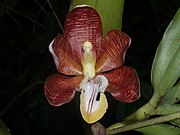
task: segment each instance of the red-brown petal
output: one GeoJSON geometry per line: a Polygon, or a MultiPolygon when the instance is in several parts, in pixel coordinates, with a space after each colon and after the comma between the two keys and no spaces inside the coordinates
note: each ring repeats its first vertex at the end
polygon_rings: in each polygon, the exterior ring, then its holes
{"type": "Polygon", "coordinates": [[[49,49],[51,53],[53,56],[56,66],[57,70],[61,73],[65,74],[66,75],[81,75],[82,73],[82,66],[79,65],[81,64],[79,64],[73,59],[71,46],[70,45],[66,39],[63,35],[58,35],[52,43],[50,44],[49,49]]]}
{"type": "Polygon", "coordinates": [[[49,76],[46,80],[44,84],[44,89],[45,95],[49,103],[54,106],[60,106],[66,103],[67,103],[72,100],[75,94],[75,88],[79,87],[79,85],[83,78],[82,76],[71,77],[58,74],[54,74],[54,75],[49,76]]]}
{"type": "Polygon", "coordinates": [[[96,10],[91,7],[87,6],[80,6],[82,7],[77,7],[72,10],[68,15],[66,19],[65,26],[65,34],[67,39],[71,46],[73,50],[73,52],[72,52],[75,58],[80,62],[81,58],[81,54],[83,50],[82,47],[84,43],[84,42],[88,41],[92,43],[93,47],[93,51],[97,52],[97,49],[100,43],[101,38],[102,34],[102,28],[100,16],[98,14],[96,10]]]}
{"type": "Polygon", "coordinates": [[[122,66],[122,67],[115,69],[109,72],[102,74],[107,78],[109,82],[109,87],[108,85],[107,91],[111,93],[113,97],[120,101],[125,102],[132,102],[136,100],[140,97],[140,86],[139,79],[136,72],[133,68],[125,66],[122,66]]]}
{"type": "Polygon", "coordinates": [[[111,70],[112,69],[119,67],[124,63],[125,58],[125,54],[131,42],[131,40],[129,36],[123,32],[122,32],[118,30],[111,30],[106,34],[102,40],[101,46],[99,48],[98,59],[97,57],[96,72],[98,73],[111,70]]]}

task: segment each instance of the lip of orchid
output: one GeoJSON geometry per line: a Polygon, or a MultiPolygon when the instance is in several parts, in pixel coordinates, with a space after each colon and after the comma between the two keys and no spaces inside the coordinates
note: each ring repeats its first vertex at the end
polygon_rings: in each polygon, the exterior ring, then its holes
{"type": "Polygon", "coordinates": [[[95,122],[96,121],[102,117],[106,111],[107,107],[108,107],[107,102],[107,100],[104,94],[104,92],[108,86],[108,81],[106,77],[102,75],[97,75],[96,77],[92,79],[88,79],[87,77],[84,78],[80,84],[80,89],[82,89],[81,94],[81,106],[80,104],[81,113],[86,122],[91,123],[95,122]]]}
{"type": "Polygon", "coordinates": [[[108,81],[106,77],[102,75],[99,75],[97,76],[93,79],[89,79],[86,77],[83,79],[80,85],[80,87],[83,91],[84,93],[85,91],[86,98],[85,96],[86,100],[86,112],[90,113],[94,113],[92,112],[96,111],[97,107],[98,107],[97,104],[93,104],[94,102],[98,102],[99,101],[98,96],[98,94],[103,93],[104,93],[104,92],[108,85],[108,81]]]}

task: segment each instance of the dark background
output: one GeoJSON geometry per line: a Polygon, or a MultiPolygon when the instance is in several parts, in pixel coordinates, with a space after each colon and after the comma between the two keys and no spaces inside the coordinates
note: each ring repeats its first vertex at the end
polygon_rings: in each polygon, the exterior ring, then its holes
{"type": "MultiPolygon", "coordinates": [[[[81,117],[79,109],[79,93],[77,93],[75,97],[71,102],[60,107],[53,107],[48,104],[43,92],[43,81],[51,74],[57,72],[51,55],[48,51],[48,46],[51,41],[57,34],[62,32],[47,3],[46,0],[1,0],[0,5],[0,117],[5,123],[11,131],[12,135],[67,135],[71,133],[80,135],[90,128],[83,120],[81,117]]],[[[105,127],[107,127],[114,123],[119,121],[126,116],[147,102],[151,98],[152,90],[150,79],[150,73],[152,64],[156,49],[164,32],[180,5],[180,0],[125,0],[123,19],[123,26],[122,30],[128,34],[132,39],[131,47],[127,51],[125,64],[136,69],[140,79],[142,97],[137,101],[130,104],[121,103],[112,98],[110,94],[106,93],[108,97],[109,107],[106,114],[100,121],[105,127]]],[[[52,5],[62,24],[64,25],[65,18],[69,10],[70,0],[51,0],[52,5]]]]}

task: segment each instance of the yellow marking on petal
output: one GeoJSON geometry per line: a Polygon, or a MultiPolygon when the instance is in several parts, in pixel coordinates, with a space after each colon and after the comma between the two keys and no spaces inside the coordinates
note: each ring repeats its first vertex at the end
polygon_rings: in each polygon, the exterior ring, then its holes
{"type": "Polygon", "coordinates": [[[80,108],[82,116],[85,121],[90,124],[95,122],[102,118],[105,113],[106,113],[106,109],[108,108],[108,105],[106,97],[104,93],[100,93],[99,105],[98,109],[94,112],[90,113],[86,112],[86,107],[85,94],[83,90],[82,89],[81,94],[80,99],[81,97],[81,103],[80,108]]]}
{"type": "Polygon", "coordinates": [[[83,73],[85,77],[92,78],[95,76],[95,71],[96,57],[92,50],[92,46],[93,47],[91,43],[92,42],[87,41],[85,43],[84,41],[83,47],[83,51],[84,49],[83,55],[81,60],[83,68],[83,73]]]}

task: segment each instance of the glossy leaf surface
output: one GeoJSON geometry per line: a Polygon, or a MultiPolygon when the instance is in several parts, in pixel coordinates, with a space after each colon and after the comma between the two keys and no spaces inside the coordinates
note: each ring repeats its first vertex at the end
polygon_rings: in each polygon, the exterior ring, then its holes
{"type": "Polygon", "coordinates": [[[179,9],[171,22],[166,30],[162,39],[157,50],[153,64],[152,69],[151,76],[151,80],[154,87],[155,92],[159,93],[162,97],[164,93],[165,93],[172,87],[179,77],[180,75],[180,67],[179,69],[180,61],[180,29],[179,25],[180,19],[180,9],[179,9]]]}
{"type": "Polygon", "coordinates": [[[165,104],[170,104],[168,105],[173,104],[174,104],[180,101],[180,82],[178,83],[166,94],[161,103],[162,105],[165,104]]]}

